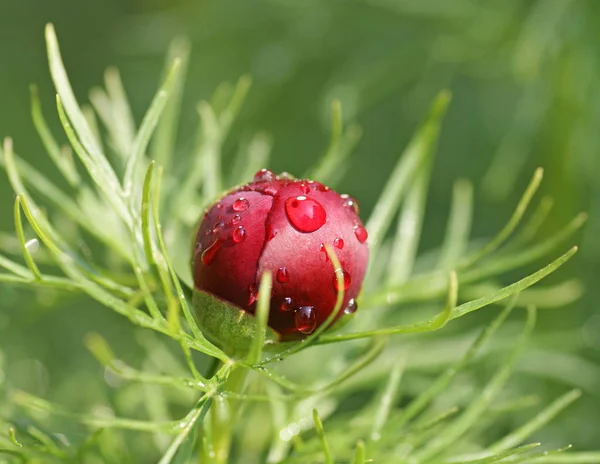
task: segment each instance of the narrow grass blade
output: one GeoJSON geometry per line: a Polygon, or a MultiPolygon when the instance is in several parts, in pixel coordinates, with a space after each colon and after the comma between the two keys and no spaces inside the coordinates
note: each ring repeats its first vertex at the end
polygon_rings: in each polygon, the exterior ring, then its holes
{"type": "Polygon", "coordinates": [[[441,122],[450,101],[450,93],[446,91],[439,94],[432,105],[428,116],[408,145],[391,174],[377,202],[372,214],[367,223],[367,228],[369,232],[371,245],[376,246],[384,237],[399,206],[403,196],[418,168],[430,155],[435,146],[438,136],[441,122]]]}
{"type": "Polygon", "coordinates": [[[416,178],[411,186],[401,210],[395,239],[388,266],[388,285],[399,285],[407,281],[412,272],[417,253],[424,215],[431,172],[433,154],[431,154],[421,167],[416,178]]]}
{"type": "Polygon", "coordinates": [[[198,106],[198,112],[201,118],[202,130],[202,144],[197,158],[202,159],[203,177],[202,187],[203,191],[203,196],[206,201],[213,201],[222,192],[221,147],[223,139],[222,130],[219,125],[219,121],[212,107],[206,102],[201,102],[198,106]]]}
{"type": "Polygon", "coordinates": [[[9,259],[2,255],[0,255],[0,268],[4,268],[17,276],[26,280],[27,281],[31,280],[32,275],[30,271],[25,267],[9,259]]]}
{"type": "Polygon", "coordinates": [[[455,182],[453,189],[452,202],[445,238],[440,254],[437,266],[439,268],[448,269],[456,265],[460,258],[467,249],[471,227],[473,211],[473,186],[467,179],[462,179],[455,182]]]}
{"type": "Polygon", "coordinates": [[[331,133],[329,145],[325,153],[317,166],[305,176],[306,178],[315,179],[328,185],[334,185],[344,171],[344,166],[348,156],[353,148],[359,141],[362,134],[361,128],[354,124],[344,130],[343,125],[342,108],[339,100],[333,100],[331,104],[331,133]]]}
{"type": "Polygon", "coordinates": [[[60,100],[64,102],[65,111],[71,121],[76,132],[86,152],[90,155],[91,159],[101,173],[107,184],[107,188],[112,191],[114,196],[122,200],[122,190],[115,173],[102,151],[99,144],[91,130],[76,100],[66,73],[62,60],[54,28],[52,24],[47,24],[45,32],[50,69],[52,78],[56,87],[60,100]]]}
{"type": "Polygon", "coordinates": [[[581,390],[575,389],[563,395],[547,407],[534,418],[516,430],[487,448],[490,453],[499,453],[520,443],[549,422],[558,414],[581,396],[581,390]]]}
{"type": "Polygon", "coordinates": [[[133,196],[131,201],[135,201],[132,191],[134,180],[153,132],[164,109],[176,80],[180,65],[179,60],[176,60],[173,64],[163,83],[154,98],[144,117],[135,139],[133,143],[132,152],[127,161],[123,182],[125,194],[133,196]]]}
{"type": "Polygon", "coordinates": [[[171,93],[165,108],[156,128],[151,148],[152,156],[163,168],[169,172],[171,168],[171,164],[175,154],[175,138],[176,138],[185,80],[191,47],[189,40],[183,37],[177,37],[172,42],[169,49],[166,62],[167,66],[166,74],[170,65],[177,59],[180,63],[180,70],[177,74],[171,93]]]}
{"type": "Polygon", "coordinates": [[[532,213],[529,219],[515,235],[511,242],[504,248],[512,250],[517,249],[531,242],[535,237],[550,213],[554,204],[554,198],[547,196],[543,196],[536,208],[532,213]]]}
{"type": "MultiPolygon", "coordinates": [[[[519,455],[537,447],[540,446],[540,443],[533,443],[531,444],[525,445],[489,456],[483,458],[471,460],[463,460],[459,461],[452,459],[445,462],[451,463],[474,464],[487,464],[497,462],[513,456],[519,455]]],[[[512,460],[508,460],[506,461],[512,462],[512,460]]]]}
{"type": "Polygon", "coordinates": [[[483,330],[458,362],[448,368],[425,390],[414,399],[394,422],[394,428],[399,428],[414,418],[426,409],[426,407],[448,387],[455,376],[465,368],[477,354],[484,344],[489,341],[511,312],[515,305],[517,297],[513,296],[500,314],[483,330]]]}
{"type": "MultiPolygon", "coordinates": [[[[25,238],[21,216],[21,205],[20,201],[21,197],[17,195],[14,206],[14,217],[16,233],[19,240],[24,258],[27,265],[36,280],[42,280],[42,276],[40,271],[32,256],[25,238]]],[[[6,150],[6,144],[5,146],[5,152],[6,150]]]]}
{"type": "Polygon", "coordinates": [[[445,325],[451,319],[453,314],[459,307],[455,306],[457,299],[458,287],[458,283],[455,272],[451,272],[449,276],[448,291],[447,300],[444,308],[440,313],[430,320],[420,323],[410,325],[390,327],[381,329],[377,329],[365,332],[359,332],[339,335],[323,336],[315,344],[324,344],[363,338],[369,338],[374,336],[407,333],[413,333],[437,330],[445,325]]]}
{"type": "Polygon", "coordinates": [[[273,144],[273,140],[271,136],[265,132],[258,132],[252,135],[251,139],[242,143],[237,154],[230,176],[230,185],[238,185],[250,181],[256,172],[261,169],[267,167],[271,151],[273,144]]]}
{"type": "Polygon", "coordinates": [[[553,272],[569,260],[577,251],[577,247],[573,247],[567,252],[547,266],[523,279],[487,296],[463,304],[455,308],[450,319],[455,319],[464,315],[472,311],[476,310],[512,295],[522,291],[543,279],[545,277],[553,272]]]}
{"type": "Polygon", "coordinates": [[[451,424],[446,427],[436,438],[426,445],[423,449],[416,453],[414,457],[419,460],[429,460],[444,452],[448,447],[462,436],[475,424],[477,420],[485,411],[503,387],[507,381],[514,365],[518,357],[524,348],[533,330],[535,324],[536,316],[535,308],[529,307],[527,314],[527,320],[523,332],[509,356],[487,385],[483,389],[481,393],[471,401],[463,413],[451,424]]]}
{"type": "Polygon", "coordinates": [[[37,88],[34,84],[30,86],[31,100],[31,111],[33,123],[48,154],[59,170],[64,177],[72,187],[78,186],[80,182],[80,178],[72,158],[68,156],[60,148],[53,136],[44,118],[37,88]]]}
{"type": "Polygon", "coordinates": [[[389,416],[390,412],[399,396],[399,387],[406,362],[406,358],[401,358],[393,367],[385,387],[378,399],[378,405],[375,412],[370,438],[373,441],[379,441],[382,436],[382,432],[389,416]]]}
{"type": "Polygon", "coordinates": [[[66,135],[79,158],[84,165],[90,176],[96,185],[126,224],[130,227],[132,226],[132,219],[129,211],[121,195],[121,187],[117,180],[112,180],[107,177],[106,169],[102,169],[78,139],[69,121],[64,109],[61,98],[57,95],[57,105],[58,113],[66,135]]]}
{"type": "Polygon", "coordinates": [[[526,211],[533,197],[538,189],[543,177],[543,168],[538,168],[535,173],[526,190],[518,203],[516,208],[508,222],[500,232],[480,250],[464,260],[460,263],[460,268],[465,268],[471,266],[484,257],[495,251],[507,240],[517,227],[526,211]]]}
{"type": "Polygon", "coordinates": [[[228,361],[228,357],[222,351],[207,340],[202,333],[191,311],[182,287],[176,274],[170,263],[163,236],[160,220],[159,206],[160,202],[160,189],[162,174],[162,169],[158,168],[157,177],[155,184],[152,203],[153,207],[153,216],[156,236],[158,241],[160,251],[174,287],[185,318],[192,333],[201,350],[210,355],[223,361],[228,361]]]}
{"type": "Polygon", "coordinates": [[[357,444],[353,462],[353,464],[364,464],[367,462],[366,459],[366,454],[364,442],[360,441],[357,444]]]}
{"type": "Polygon", "coordinates": [[[271,273],[267,271],[262,274],[259,290],[257,308],[255,316],[256,324],[256,329],[246,360],[247,365],[255,365],[261,360],[265,338],[270,306],[272,283],[272,277],[271,273]]]}
{"type": "Polygon", "coordinates": [[[124,158],[128,157],[131,153],[135,135],[135,122],[121,78],[119,71],[116,67],[109,67],[105,72],[104,77],[105,85],[110,107],[110,115],[109,128],[118,152],[124,158]]]}
{"type": "Polygon", "coordinates": [[[334,459],[331,453],[331,451],[325,436],[323,425],[319,417],[317,410],[313,408],[313,418],[317,435],[320,441],[322,446],[325,459],[325,464],[334,464],[334,459]]]}
{"type": "Polygon", "coordinates": [[[554,455],[538,457],[538,458],[532,461],[533,463],[554,464],[598,464],[600,461],[600,452],[571,452],[564,455],[554,455]]]}

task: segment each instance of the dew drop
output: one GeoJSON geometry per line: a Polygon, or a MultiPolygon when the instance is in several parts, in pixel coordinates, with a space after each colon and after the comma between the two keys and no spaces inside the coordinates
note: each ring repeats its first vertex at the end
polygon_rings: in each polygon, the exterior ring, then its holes
{"type": "Polygon", "coordinates": [[[358,306],[356,300],[353,298],[349,300],[348,304],[344,310],[344,314],[351,314],[355,313],[358,308],[358,306]]]}
{"type": "Polygon", "coordinates": [[[326,223],[326,212],[322,205],[314,199],[302,196],[291,197],[286,200],[285,205],[286,214],[290,222],[295,228],[301,232],[308,233],[316,231],[326,223]]]}
{"type": "MultiPolygon", "coordinates": [[[[342,270],[343,276],[343,290],[346,291],[349,287],[351,284],[351,278],[349,273],[344,270],[342,270]]],[[[340,287],[339,289],[338,284],[337,274],[334,274],[334,287],[336,291],[340,291],[340,287]]]]}
{"type": "Polygon", "coordinates": [[[312,186],[314,190],[321,192],[326,192],[330,190],[330,188],[318,182],[315,182],[312,186]]]}
{"type": "Polygon", "coordinates": [[[310,188],[305,183],[301,183],[299,187],[301,191],[304,195],[307,195],[309,192],[310,194],[310,188]]]}
{"type": "Polygon", "coordinates": [[[249,296],[248,303],[248,307],[249,307],[257,301],[258,297],[258,289],[256,285],[252,284],[248,287],[249,296]]]}
{"type": "Polygon", "coordinates": [[[366,229],[364,227],[360,226],[355,226],[354,229],[355,236],[356,236],[360,243],[365,243],[368,237],[368,233],[366,229]]]}
{"type": "Polygon", "coordinates": [[[272,181],[275,177],[274,173],[272,171],[265,169],[260,169],[254,176],[253,181],[256,182],[268,182],[272,181]]]}
{"type": "Polygon", "coordinates": [[[203,252],[201,256],[201,260],[204,265],[210,265],[214,259],[221,246],[221,241],[217,239],[207,248],[203,252]]]}
{"type": "Polygon", "coordinates": [[[241,212],[247,210],[249,207],[249,202],[246,198],[242,197],[241,197],[234,201],[232,208],[235,212],[241,212]]]}
{"type": "Polygon", "coordinates": [[[324,244],[322,242],[320,245],[320,252],[323,252],[325,257],[325,262],[328,262],[329,260],[329,256],[326,249],[324,244]]]}
{"type": "Polygon", "coordinates": [[[275,230],[271,224],[267,224],[266,229],[266,241],[269,241],[273,239],[277,234],[277,230],[275,230]]]}
{"type": "Polygon", "coordinates": [[[343,239],[338,237],[339,238],[334,239],[333,244],[336,248],[340,249],[340,250],[344,248],[344,243],[343,239]]]}
{"type": "Polygon", "coordinates": [[[221,222],[218,222],[213,226],[212,231],[213,234],[217,234],[219,232],[223,229],[225,225],[224,222],[220,221],[221,222]]]}
{"type": "Polygon", "coordinates": [[[288,172],[283,172],[276,176],[280,179],[287,180],[292,180],[295,178],[288,172]]]}
{"type": "Polygon", "coordinates": [[[289,275],[288,271],[286,267],[280,267],[277,272],[276,275],[276,280],[280,283],[285,283],[289,282],[289,275]]]}
{"type": "Polygon", "coordinates": [[[241,222],[241,217],[239,214],[235,214],[232,218],[231,220],[231,224],[235,226],[240,224],[241,222]]]}
{"type": "Polygon", "coordinates": [[[313,306],[301,306],[296,309],[294,313],[294,320],[296,329],[300,332],[304,334],[310,334],[315,330],[316,326],[316,313],[313,306]]]}
{"type": "Polygon", "coordinates": [[[217,209],[221,210],[223,207],[224,206],[220,203],[219,203],[216,205],[217,209]]]}
{"type": "Polygon", "coordinates": [[[291,310],[293,306],[293,301],[291,297],[285,297],[282,301],[280,305],[280,310],[286,312],[291,310]]]}
{"type": "Polygon", "coordinates": [[[234,243],[239,243],[243,241],[246,237],[247,234],[245,229],[240,225],[233,231],[232,236],[234,243]]]}
{"type": "Polygon", "coordinates": [[[348,208],[352,208],[357,215],[359,212],[359,205],[357,201],[353,198],[346,194],[339,195],[342,199],[342,204],[343,206],[348,208]]]}

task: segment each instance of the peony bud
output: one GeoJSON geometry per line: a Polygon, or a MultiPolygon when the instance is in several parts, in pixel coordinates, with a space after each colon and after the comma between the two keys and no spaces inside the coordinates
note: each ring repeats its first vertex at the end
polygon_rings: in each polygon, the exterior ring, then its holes
{"type": "MultiPolygon", "coordinates": [[[[255,312],[260,278],[263,272],[269,271],[274,275],[268,324],[284,340],[300,339],[311,333],[324,322],[334,309],[338,291],[337,276],[324,246],[331,246],[341,263],[344,277],[344,292],[343,309],[338,316],[354,312],[357,307],[355,300],[360,290],[368,262],[367,232],[359,219],[357,201],[346,195],[341,195],[318,182],[292,179],[287,175],[275,176],[271,171],[261,170],[255,176],[252,182],[228,193],[208,209],[196,234],[193,263],[194,282],[197,292],[211,294],[251,314],[255,312]]],[[[204,305],[199,302],[198,312],[220,311],[219,305],[204,305]]],[[[210,315],[203,314],[199,319],[219,321],[210,315]]]]}

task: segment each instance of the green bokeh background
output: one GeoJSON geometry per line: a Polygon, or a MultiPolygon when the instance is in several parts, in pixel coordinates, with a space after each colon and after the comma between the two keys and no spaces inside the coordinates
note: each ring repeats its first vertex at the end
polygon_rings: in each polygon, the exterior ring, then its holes
{"type": "MultiPolygon", "coordinates": [[[[566,308],[540,312],[537,337],[555,337],[557,347],[588,362],[577,367],[579,378],[586,378],[585,398],[557,421],[555,434],[585,450],[600,447],[600,410],[600,286],[600,157],[598,150],[600,119],[600,77],[599,49],[600,3],[593,0],[486,0],[372,0],[366,1],[124,0],[0,0],[0,137],[13,136],[17,153],[57,179],[30,121],[28,83],[38,84],[44,108],[55,134],[62,134],[53,111],[53,91],[47,67],[43,30],[45,22],[54,22],[73,88],[82,102],[91,87],[101,84],[104,68],[114,64],[120,68],[138,122],[157,88],[169,42],[178,35],[186,35],[193,44],[182,115],[181,147],[186,148],[197,125],[196,101],[209,97],[220,81],[234,81],[245,72],[254,76],[252,89],[227,149],[231,159],[237,141],[257,130],[267,131],[275,141],[270,169],[301,174],[327,149],[330,99],[340,98],[346,120],[359,122],[365,134],[348,163],[341,189],[358,198],[366,218],[395,162],[437,92],[448,87],[454,96],[442,133],[432,180],[421,250],[426,251],[441,245],[454,180],[468,177],[476,187],[474,235],[484,237],[496,232],[505,222],[536,166],[546,168],[542,194],[553,196],[556,205],[541,235],[551,235],[580,211],[588,211],[591,218],[577,241],[582,251],[551,280],[579,277],[587,289],[582,299],[566,308]]],[[[125,320],[87,301],[69,300],[54,305],[49,296],[4,286],[0,287],[0,344],[4,357],[0,372],[21,388],[59,400],[69,398],[72,405],[89,404],[97,393],[91,385],[82,390],[76,379],[103,374],[82,346],[83,335],[92,329],[105,333],[117,347],[131,348],[132,329],[125,320]]],[[[13,197],[4,174],[0,173],[0,230],[11,230],[13,197]]],[[[489,314],[477,314],[461,325],[476,325],[488,319],[489,314]]],[[[563,377],[556,386],[547,385],[549,399],[568,382],[563,377]]]]}

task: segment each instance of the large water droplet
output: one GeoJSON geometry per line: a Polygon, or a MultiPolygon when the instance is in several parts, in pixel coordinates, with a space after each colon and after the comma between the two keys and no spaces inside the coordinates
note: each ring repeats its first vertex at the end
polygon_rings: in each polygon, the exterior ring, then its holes
{"type": "Polygon", "coordinates": [[[207,248],[203,252],[201,256],[201,260],[203,264],[208,266],[214,259],[221,246],[221,241],[217,239],[207,248]]]}
{"type": "Polygon", "coordinates": [[[335,247],[339,249],[343,249],[344,245],[344,243],[343,239],[338,237],[339,238],[334,239],[333,243],[335,247]]]}
{"type": "Polygon", "coordinates": [[[285,283],[289,282],[289,273],[286,267],[280,267],[277,271],[276,276],[276,280],[280,283],[285,283]]]}
{"type": "Polygon", "coordinates": [[[315,330],[316,326],[316,313],[313,306],[301,306],[296,309],[294,313],[294,320],[296,329],[300,332],[304,334],[310,334],[315,330]]]}
{"type": "Polygon", "coordinates": [[[241,212],[247,210],[249,207],[249,202],[246,198],[242,197],[241,197],[234,201],[232,208],[235,212],[241,212]]]}
{"type": "MultiPolygon", "coordinates": [[[[349,273],[344,270],[342,270],[343,276],[343,289],[344,291],[348,289],[351,284],[351,277],[349,273]]],[[[336,291],[339,291],[340,289],[338,285],[337,273],[335,274],[334,275],[334,287],[336,291]]]]}
{"type": "Polygon", "coordinates": [[[308,233],[316,231],[326,223],[326,212],[322,205],[314,199],[301,196],[288,198],[285,203],[285,208],[287,216],[290,222],[295,228],[301,232],[308,233]]]}
{"type": "Polygon", "coordinates": [[[360,243],[365,243],[368,238],[368,233],[366,229],[364,227],[360,226],[355,226],[354,229],[355,236],[356,236],[360,243]]]}
{"type": "Polygon", "coordinates": [[[234,242],[235,243],[239,243],[243,241],[246,237],[247,234],[245,229],[241,225],[234,229],[234,230],[232,234],[232,238],[234,242]]]}
{"type": "Polygon", "coordinates": [[[260,169],[254,176],[253,181],[256,182],[268,182],[272,181],[275,177],[274,173],[272,171],[265,169],[260,169]]]}
{"type": "Polygon", "coordinates": [[[358,306],[356,300],[353,298],[349,300],[348,304],[344,310],[344,313],[347,314],[351,314],[355,313],[358,308],[358,306]]]}
{"type": "Polygon", "coordinates": [[[285,312],[290,311],[293,307],[293,301],[291,297],[285,297],[282,301],[280,305],[280,310],[285,312]]]}

